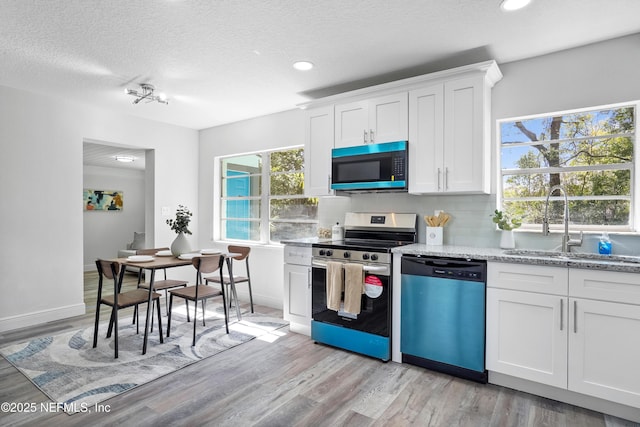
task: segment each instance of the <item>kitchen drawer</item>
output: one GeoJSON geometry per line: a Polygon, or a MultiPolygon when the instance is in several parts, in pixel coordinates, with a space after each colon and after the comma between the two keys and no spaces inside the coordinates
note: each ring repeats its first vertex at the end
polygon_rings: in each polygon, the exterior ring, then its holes
{"type": "Polygon", "coordinates": [[[569,272],[569,292],[570,296],[584,298],[631,304],[640,304],[640,274],[612,271],[603,271],[583,269],[571,269],[569,272]]]}
{"type": "Polygon", "coordinates": [[[498,288],[566,296],[568,293],[568,269],[564,267],[556,267],[537,265],[491,262],[487,262],[487,287],[494,288],[498,288]]]}
{"type": "Polygon", "coordinates": [[[302,265],[306,266],[310,266],[312,261],[312,248],[310,247],[289,245],[285,245],[284,250],[284,263],[289,264],[302,265]]]}

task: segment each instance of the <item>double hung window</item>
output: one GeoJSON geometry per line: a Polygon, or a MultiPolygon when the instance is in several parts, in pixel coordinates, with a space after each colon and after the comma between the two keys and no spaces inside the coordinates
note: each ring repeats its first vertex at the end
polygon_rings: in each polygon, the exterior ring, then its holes
{"type": "Polygon", "coordinates": [[[304,196],[304,157],[303,148],[291,148],[220,158],[220,194],[219,237],[224,240],[238,240],[267,243],[303,237],[315,236],[317,232],[317,211],[318,199],[304,196]]]}
{"type": "MultiPolygon", "coordinates": [[[[499,208],[511,215],[522,218],[524,228],[538,228],[542,221],[545,202],[549,189],[555,185],[562,185],[568,194],[570,217],[573,228],[587,230],[591,229],[629,231],[634,229],[633,218],[634,200],[637,196],[637,180],[635,176],[636,104],[631,104],[516,119],[507,119],[499,122],[500,162],[500,178],[499,208]]],[[[563,199],[558,193],[550,198],[549,215],[552,228],[557,228],[562,221],[563,199]]]]}

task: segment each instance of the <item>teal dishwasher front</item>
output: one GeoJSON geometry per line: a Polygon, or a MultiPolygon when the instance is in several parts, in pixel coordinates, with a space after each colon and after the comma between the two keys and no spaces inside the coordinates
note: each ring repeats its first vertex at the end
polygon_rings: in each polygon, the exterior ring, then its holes
{"type": "Polygon", "coordinates": [[[485,338],[486,262],[444,258],[434,258],[404,255],[402,259],[401,294],[401,343],[402,361],[457,376],[484,383],[488,382],[485,366],[485,338]]]}

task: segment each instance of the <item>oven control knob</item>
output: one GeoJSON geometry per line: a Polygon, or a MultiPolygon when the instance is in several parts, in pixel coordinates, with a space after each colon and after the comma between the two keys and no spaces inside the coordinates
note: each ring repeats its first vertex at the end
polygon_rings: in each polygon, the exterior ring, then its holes
{"type": "Polygon", "coordinates": [[[331,250],[327,250],[326,253],[327,256],[331,256],[333,255],[333,251],[331,250]]]}
{"type": "Polygon", "coordinates": [[[378,260],[378,255],[374,254],[372,254],[370,258],[372,258],[370,259],[374,261],[378,260]]]}
{"type": "Polygon", "coordinates": [[[362,255],[362,259],[364,260],[368,260],[369,258],[369,254],[365,253],[362,255]]]}
{"type": "Polygon", "coordinates": [[[351,255],[350,252],[345,251],[343,254],[343,257],[346,258],[350,258],[351,255]]]}
{"type": "Polygon", "coordinates": [[[325,255],[325,251],[326,250],[322,249],[320,250],[319,251],[319,255],[323,256],[325,255]]]}

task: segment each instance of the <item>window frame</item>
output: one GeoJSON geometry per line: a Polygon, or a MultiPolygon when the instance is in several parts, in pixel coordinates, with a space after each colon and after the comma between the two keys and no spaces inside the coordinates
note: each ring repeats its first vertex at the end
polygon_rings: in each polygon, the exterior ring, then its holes
{"type": "MultiPolygon", "coordinates": [[[[303,199],[314,198],[304,194],[280,195],[271,195],[271,176],[276,174],[299,173],[304,173],[304,164],[301,170],[271,173],[271,154],[277,152],[304,149],[304,144],[297,145],[242,153],[231,154],[215,157],[214,176],[214,213],[213,217],[214,241],[241,243],[255,245],[283,245],[278,241],[270,240],[270,224],[280,222],[296,222],[308,224],[319,224],[318,219],[312,220],[271,220],[270,201],[274,199],[287,199],[298,198],[303,199]],[[262,158],[261,183],[260,196],[233,197],[223,197],[222,192],[222,162],[226,159],[259,154],[262,158]],[[256,200],[260,201],[259,218],[247,218],[246,221],[260,222],[260,240],[223,238],[223,222],[228,219],[236,219],[223,216],[224,200],[256,200]]],[[[252,174],[249,176],[258,176],[258,174],[252,174]]]]}
{"type": "MultiPolygon", "coordinates": [[[[633,153],[632,160],[628,167],[621,164],[588,165],[559,168],[552,167],[544,168],[528,169],[526,174],[564,172],[576,172],[594,170],[600,171],[615,170],[630,170],[630,193],[629,222],[628,226],[613,225],[575,224],[571,223],[571,229],[576,231],[595,232],[612,232],[624,234],[639,234],[640,218],[640,175],[637,168],[640,163],[639,129],[638,120],[640,113],[640,101],[625,102],[544,113],[511,117],[496,120],[496,209],[503,210],[504,195],[503,190],[504,175],[511,175],[521,169],[502,169],[502,127],[504,123],[544,118],[549,118],[560,115],[569,115],[601,110],[619,109],[629,107],[634,108],[634,131],[630,134],[613,134],[602,136],[525,142],[517,146],[526,146],[555,143],[562,143],[599,138],[610,138],[620,136],[631,136],[633,140],[633,153]]],[[[569,196],[567,200],[593,200],[620,199],[621,196],[569,196]]],[[[519,230],[524,231],[542,232],[542,224],[523,224],[519,230]]],[[[510,199],[516,201],[540,201],[541,197],[526,197],[510,199]]],[[[563,231],[563,224],[550,224],[550,231],[563,231]]],[[[550,200],[563,200],[563,196],[551,196],[550,200]]],[[[546,197],[541,199],[544,203],[546,197]]]]}

